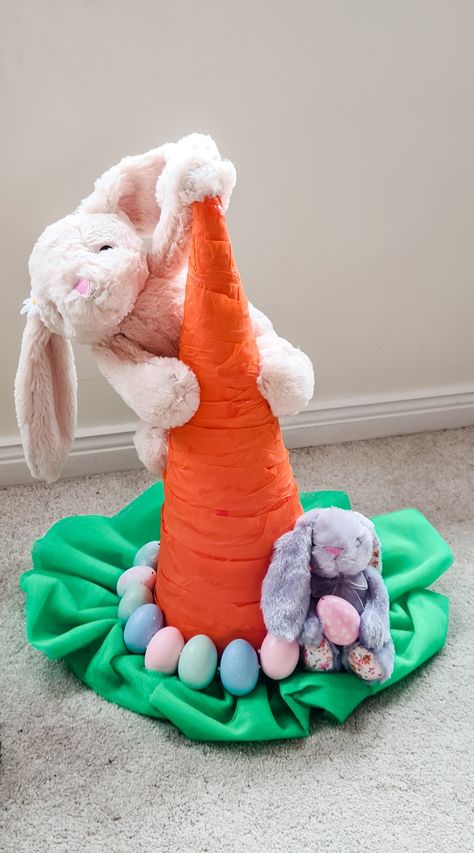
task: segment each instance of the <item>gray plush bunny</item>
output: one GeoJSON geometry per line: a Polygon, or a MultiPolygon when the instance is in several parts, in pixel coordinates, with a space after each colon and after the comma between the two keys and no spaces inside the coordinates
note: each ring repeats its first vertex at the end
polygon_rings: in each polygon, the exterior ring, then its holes
{"type": "Polygon", "coordinates": [[[392,675],[394,661],[394,649],[390,634],[388,593],[381,576],[381,546],[372,522],[360,513],[335,507],[310,510],[300,518],[292,531],[285,534],[277,540],[269,567],[263,582],[261,606],[268,633],[288,642],[298,640],[304,648],[304,666],[311,671],[336,671],[342,668],[353,672],[366,681],[385,681],[392,675]],[[336,646],[324,637],[324,627],[315,612],[317,601],[325,595],[341,596],[356,608],[360,616],[359,638],[356,642],[344,647],[336,646]]]}

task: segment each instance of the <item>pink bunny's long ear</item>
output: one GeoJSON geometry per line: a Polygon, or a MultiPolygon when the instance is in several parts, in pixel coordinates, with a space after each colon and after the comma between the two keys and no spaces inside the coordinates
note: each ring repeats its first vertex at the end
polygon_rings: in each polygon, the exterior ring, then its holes
{"type": "Polygon", "coordinates": [[[28,318],[23,336],[19,363],[15,381],[15,405],[26,461],[33,477],[51,482],[58,478],[63,463],[70,450],[75,431],[77,411],[77,380],[72,347],[68,340],[49,331],[37,315],[28,318]]]}
{"type": "Polygon", "coordinates": [[[175,145],[170,143],[140,155],[125,157],[116,165],[107,170],[95,183],[94,192],[81,202],[78,211],[88,213],[99,213],[126,214],[141,237],[150,237],[160,217],[160,209],[156,200],[156,187],[158,179],[175,145]]]}

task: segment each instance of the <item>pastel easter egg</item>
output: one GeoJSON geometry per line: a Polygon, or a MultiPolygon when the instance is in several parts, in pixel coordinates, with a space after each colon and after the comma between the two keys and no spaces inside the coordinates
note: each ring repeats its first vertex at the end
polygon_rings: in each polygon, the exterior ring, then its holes
{"type": "Polygon", "coordinates": [[[141,584],[136,584],[127,588],[119,603],[118,610],[118,617],[122,624],[126,623],[134,611],[139,607],[144,605],[153,603],[153,593],[149,588],[141,584]]]}
{"type": "Polygon", "coordinates": [[[329,595],[321,597],[316,606],[316,613],[323,625],[324,633],[327,639],[337,645],[349,645],[358,638],[360,626],[360,617],[356,609],[348,601],[338,596],[329,595]]]}
{"type": "Polygon", "coordinates": [[[220,664],[220,678],[225,689],[230,693],[236,696],[242,696],[251,692],[257,684],[259,673],[259,664],[257,655],[250,643],[243,639],[235,639],[225,647],[220,664]]]}
{"type": "Polygon", "coordinates": [[[188,687],[198,690],[206,688],[211,682],[214,677],[217,666],[217,650],[211,639],[205,635],[200,634],[193,637],[186,643],[179,658],[178,667],[178,674],[181,681],[188,687]]]}
{"type": "Polygon", "coordinates": [[[144,664],[146,669],[157,671],[161,673],[170,675],[176,672],[178,665],[179,658],[185,644],[184,638],[179,630],[172,626],[167,626],[162,628],[152,637],[146,649],[144,664]]]}
{"type": "Polygon", "coordinates": [[[145,565],[136,565],[123,572],[118,581],[116,589],[119,596],[123,596],[125,592],[130,586],[140,584],[144,585],[153,591],[156,580],[156,571],[149,566],[145,565]]]}
{"type": "Polygon", "coordinates": [[[138,654],[143,654],[150,640],[163,626],[163,617],[160,609],[156,604],[148,603],[137,608],[131,615],[125,625],[124,632],[124,642],[129,651],[138,654]]]}
{"type": "Polygon", "coordinates": [[[159,548],[159,541],[155,540],[143,545],[136,553],[133,562],[133,566],[141,566],[146,565],[156,570],[157,564],[157,559],[159,548]]]}
{"type": "Polygon", "coordinates": [[[260,651],[260,661],[262,669],[267,676],[275,680],[280,680],[289,676],[295,669],[298,663],[300,651],[299,645],[297,641],[289,642],[281,640],[270,634],[267,634],[262,644],[260,651]]]}

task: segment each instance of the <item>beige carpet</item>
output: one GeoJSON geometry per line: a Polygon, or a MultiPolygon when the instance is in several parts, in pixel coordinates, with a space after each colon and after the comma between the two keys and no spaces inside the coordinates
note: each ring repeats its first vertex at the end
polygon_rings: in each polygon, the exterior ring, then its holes
{"type": "Polygon", "coordinates": [[[2,720],[1,850],[34,853],[46,851],[101,851],[113,853],[151,851],[202,853],[301,851],[418,851],[465,851],[473,849],[472,798],[473,668],[474,608],[474,428],[302,450],[291,455],[301,489],[347,488],[357,509],[370,515],[406,506],[418,506],[438,528],[456,552],[456,565],[435,585],[452,599],[451,629],[445,650],[408,680],[364,704],[344,726],[316,721],[310,739],[260,745],[202,745],[187,741],[169,725],[145,719],[106,703],[72,677],[60,662],[52,663],[26,645],[23,618],[23,599],[18,587],[19,571],[29,567],[30,544],[61,516],[77,513],[113,513],[152,481],[144,472],[131,472],[73,480],[48,487],[40,484],[0,491],[2,584],[0,697],[2,720]]]}

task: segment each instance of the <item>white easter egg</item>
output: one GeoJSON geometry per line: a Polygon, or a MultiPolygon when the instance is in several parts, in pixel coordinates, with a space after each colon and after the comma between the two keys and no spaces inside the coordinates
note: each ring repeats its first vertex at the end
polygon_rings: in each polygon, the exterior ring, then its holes
{"type": "Polygon", "coordinates": [[[128,569],[122,573],[117,583],[117,593],[121,598],[127,589],[132,585],[141,584],[153,591],[156,580],[156,571],[150,567],[145,565],[139,565],[128,569]]]}

